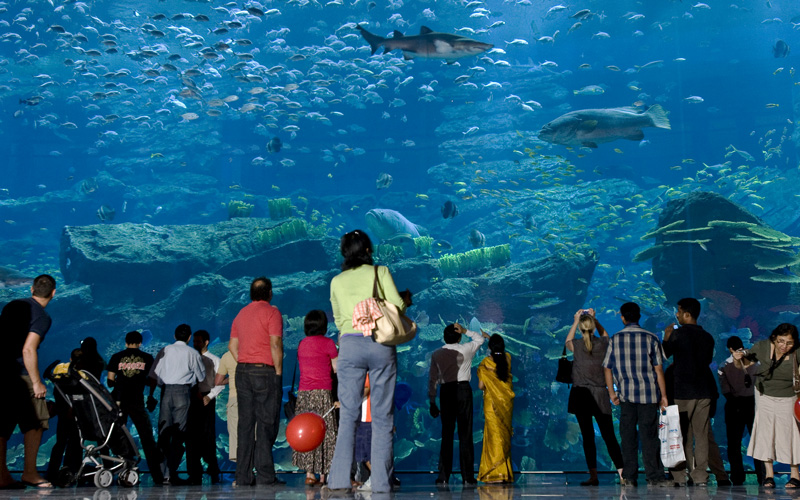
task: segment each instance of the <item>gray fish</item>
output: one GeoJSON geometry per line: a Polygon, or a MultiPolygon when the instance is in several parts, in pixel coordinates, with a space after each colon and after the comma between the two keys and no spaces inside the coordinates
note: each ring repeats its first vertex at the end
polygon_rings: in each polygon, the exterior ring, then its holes
{"type": "Polygon", "coordinates": [[[455,203],[449,200],[443,204],[440,210],[442,215],[444,219],[451,219],[458,215],[458,209],[455,203]]]}
{"type": "Polygon", "coordinates": [[[115,210],[107,205],[102,205],[97,211],[97,217],[103,222],[109,221],[109,222],[113,220],[115,216],[115,210]]]}
{"type": "Polygon", "coordinates": [[[268,152],[272,153],[276,153],[281,151],[282,144],[281,140],[277,137],[273,137],[267,144],[267,148],[268,152]]]}
{"type": "Polygon", "coordinates": [[[790,47],[785,41],[778,39],[772,49],[773,50],[773,54],[775,58],[784,58],[788,56],[790,52],[790,47]]]}
{"type": "Polygon", "coordinates": [[[421,227],[411,222],[398,212],[394,210],[377,208],[368,211],[365,217],[368,229],[378,240],[384,240],[398,234],[407,233],[414,237],[418,237],[421,235],[420,231],[421,227]]]}
{"type": "Polygon", "coordinates": [[[472,229],[469,236],[469,240],[473,247],[474,248],[479,248],[485,246],[486,239],[485,235],[476,229],[472,229]]]}
{"type": "Polygon", "coordinates": [[[601,109],[588,109],[569,112],[544,125],[539,134],[539,138],[550,143],[568,146],[584,146],[596,149],[598,143],[609,142],[619,139],[624,139],[640,141],[645,137],[642,128],[651,127],[671,129],[666,111],[657,103],[644,111],[629,107],[601,109]]]}
{"type": "Polygon", "coordinates": [[[14,287],[32,284],[33,279],[32,277],[28,277],[13,269],[5,267],[0,267],[0,288],[14,287]]]}
{"type": "Polygon", "coordinates": [[[443,59],[449,63],[452,63],[459,58],[476,55],[487,51],[493,48],[492,44],[484,43],[455,34],[435,32],[426,26],[422,26],[419,35],[406,36],[395,29],[392,38],[384,38],[369,32],[358,24],[357,28],[371,47],[371,53],[375,54],[379,46],[384,46],[384,54],[396,49],[402,50],[406,60],[416,57],[435,59],[443,59]]]}
{"type": "Polygon", "coordinates": [[[381,173],[378,177],[376,181],[376,189],[384,189],[389,187],[393,183],[393,178],[390,174],[386,173],[381,173]]]}

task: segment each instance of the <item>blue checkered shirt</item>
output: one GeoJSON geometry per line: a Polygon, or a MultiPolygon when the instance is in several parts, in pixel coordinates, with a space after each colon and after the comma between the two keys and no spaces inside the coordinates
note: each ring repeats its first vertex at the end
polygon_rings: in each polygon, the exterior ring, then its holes
{"type": "Polygon", "coordinates": [[[603,366],[612,370],[614,381],[618,389],[618,395],[621,401],[640,404],[659,403],[661,396],[658,387],[655,366],[662,365],[665,358],[661,345],[656,335],[643,329],[637,324],[628,324],[625,328],[611,337],[604,361],[603,366]]]}

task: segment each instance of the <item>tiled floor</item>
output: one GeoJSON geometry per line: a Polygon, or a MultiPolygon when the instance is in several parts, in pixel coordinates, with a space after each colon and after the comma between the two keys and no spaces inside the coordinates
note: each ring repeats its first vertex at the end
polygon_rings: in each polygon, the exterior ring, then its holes
{"type": "MultiPolygon", "coordinates": [[[[401,474],[402,487],[390,494],[351,493],[341,497],[368,500],[406,500],[419,499],[442,500],[507,500],[520,498],[541,499],[571,499],[580,498],[624,500],[645,499],[717,500],[763,498],[773,499],[784,498],[800,498],[800,494],[783,488],[785,478],[777,477],[778,489],[765,491],[754,484],[736,487],[719,487],[712,485],[706,487],[654,488],[646,486],[643,476],[638,487],[620,487],[611,475],[601,476],[601,487],[582,487],[578,483],[586,478],[584,474],[529,474],[519,475],[515,484],[507,486],[494,486],[482,485],[475,488],[466,488],[453,479],[449,489],[438,489],[433,484],[435,476],[431,474],[401,474]]],[[[233,487],[229,481],[220,485],[155,487],[149,485],[149,478],[145,475],[143,484],[135,488],[123,488],[115,486],[105,489],[90,487],[79,487],[38,491],[33,489],[10,491],[0,491],[0,499],[32,499],[46,496],[50,499],[103,500],[144,500],[148,499],[169,500],[261,500],[312,500],[324,498],[319,487],[308,488],[303,483],[304,476],[299,474],[280,475],[288,484],[280,487],[233,487]]],[[[224,479],[233,480],[229,474],[224,479]]]]}

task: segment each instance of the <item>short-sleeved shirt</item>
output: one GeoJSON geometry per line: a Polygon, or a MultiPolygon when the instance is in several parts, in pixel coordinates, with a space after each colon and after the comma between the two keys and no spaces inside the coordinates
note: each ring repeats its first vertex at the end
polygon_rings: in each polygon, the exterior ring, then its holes
{"type": "Polygon", "coordinates": [[[151,355],[136,348],[128,348],[112,355],[107,366],[107,372],[115,374],[114,384],[112,395],[116,401],[142,401],[145,388],[147,384],[148,375],[152,367],[154,359],[151,355]]]}
{"type": "Polygon", "coordinates": [[[753,397],[755,388],[756,376],[760,369],[760,363],[752,363],[747,368],[737,367],[733,357],[731,355],[718,369],[721,392],[726,398],[735,397],[753,397]],[[749,375],[750,382],[748,385],[746,380],[749,375]]]}
{"type": "Polygon", "coordinates": [[[261,363],[274,366],[272,357],[270,336],[283,337],[283,320],[279,310],[266,301],[253,301],[242,309],[234,319],[231,330],[231,338],[238,338],[238,363],[261,363]]]}
{"type": "Polygon", "coordinates": [[[715,343],[713,337],[699,325],[687,324],[675,329],[669,337],[663,343],[663,347],[666,357],[673,357],[674,373],[674,398],[683,400],[694,399],[708,399],[715,397],[716,387],[708,382],[714,378],[710,368],[713,357],[715,343]]]}
{"type": "Polygon", "coordinates": [[[767,396],[776,397],[795,397],[792,374],[793,368],[792,354],[787,354],[780,363],[773,362],[771,358],[771,342],[767,339],[756,342],[748,352],[750,355],[760,362],[760,366],[758,370],[758,376],[754,383],[759,392],[767,396]]]}
{"type": "Polygon", "coordinates": [[[594,337],[592,340],[592,353],[588,352],[582,339],[573,339],[572,342],[574,360],[572,371],[573,385],[577,387],[597,387],[606,388],[605,378],[602,363],[605,357],[609,343],[609,337],[594,337]]]}
{"type": "Polygon", "coordinates": [[[0,359],[4,367],[23,375],[28,374],[23,361],[22,350],[29,333],[32,332],[38,334],[41,338],[40,343],[44,341],[45,337],[51,326],[52,322],[51,318],[42,306],[34,299],[30,297],[11,301],[3,308],[0,314],[0,333],[2,337],[3,349],[0,349],[0,359]]]}
{"type": "Polygon", "coordinates": [[[223,376],[227,375],[229,388],[228,398],[229,404],[232,400],[236,400],[237,395],[235,381],[235,374],[237,363],[230,351],[226,351],[220,359],[220,362],[216,373],[223,376]]]}
{"type": "Polygon", "coordinates": [[[657,381],[657,375],[654,367],[663,365],[664,355],[661,345],[656,335],[643,329],[636,324],[629,324],[622,330],[611,337],[603,366],[612,370],[613,376],[618,389],[618,395],[621,401],[640,404],[646,404],[659,403],[661,396],[657,381]]]}
{"type": "Polygon", "coordinates": [[[308,336],[301,340],[297,352],[300,371],[299,391],[324,390],[332,390],[332,360],[338,358],[338,352],[334,341],[326,336],[308,336]]]}

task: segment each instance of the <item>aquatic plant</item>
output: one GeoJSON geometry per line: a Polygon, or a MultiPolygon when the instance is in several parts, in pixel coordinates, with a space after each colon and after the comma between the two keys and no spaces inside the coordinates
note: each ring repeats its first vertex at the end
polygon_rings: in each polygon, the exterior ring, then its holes
{"type": "Polygon", "coordinates": [[[265,247],[270,247],[296,240],[306,238],[308,235],[307,225],[305,221],[300,219],[292,219],[292,220],[282,223],[274,227],[262,231],[257,234],[256,239],[260,246],[265,247]]]}
{"type": "Polygon", "coordinates": [[[432,244],[434,240],[432,237],[426,236],[421,236],[413,239],[416,251],[416,256],[431,256],[432,244]]]}
{"type": "Polygon", "coordinates": [[[268,201],[269,212],[271,220],[280,220],[292,216],[292,207],[290,198],[276,198],[268,201]]]}
{"type": "Polygon", "coordinates": [[[530,329],[532,333],[549,333],[560,324],[560,320],[553,316],[546,314],[540,313],[532,316],[526,323],[527,325],[527,329],[530,329]]]}
{"type": "Polygon", "coordinates": [[[506,264],[510,259],[510,246],[507,244],[497,246],[478,248],[463,253],[453,254],[445,254],[437,260],[440,271],[444,277],[473,276],[495,267],[499,267],[506,264]]]}
{"type": "Polygon", "coordinates": [[[227,205],[228,215],[228,219],[239,218],[243,218],[250,217],[254,208],[254,205],[240,200],[230,200],[227,205]]]}
{"type": "Polygon", "coordinates": [[[666,231],[673,229],[681,224],[685,223],[685,220],[679,220],[662,227],[656,229],[647,233],[640,238],[642,240],[653,238],[658,235],[666,231]]]}
{"type": "Polygon", "coordinates": [[[404,255],[402,247],[389,244],[382,244],[377,246],[374,254],[376,262],[382,265],[386,265],[391,264],[403,258],[404,255]]]}
{"type": "Polygon", "coordinates": [[[800,283],[800,276],[789,274],[781,274],[769,272],[761,275],[751,276],[750,279],[754,281],[772,283],[800,283]]]}
{"type": "Polygon", "coordinates": [[[656,257],[662,253],[664,249],[664,245],[655,245],[652,247],[650,247],[638,253],[633,257],[632,262],[643,262],[652,259],[656,257]]]}
{"type": "Polygon", "coordinates": [[[711,302],[711,309],[718,311],[725,316],[729,318],[734,319],[740,315],[741,307],[741,301],[731,294],[722,291],[714,290],[702,290],[700,293],[701,296],[707,299],[711,302]]]}

